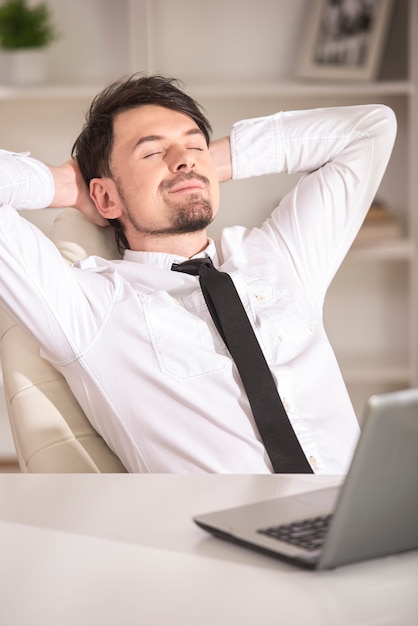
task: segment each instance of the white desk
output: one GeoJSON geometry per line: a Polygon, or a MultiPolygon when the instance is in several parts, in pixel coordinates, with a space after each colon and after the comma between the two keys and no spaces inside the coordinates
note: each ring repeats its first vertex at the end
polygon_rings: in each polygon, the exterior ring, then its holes
{"type": "Polygon", "coordinates": [[[281,476],[75,475],[9,475],[0,475],[0,625],[5,626],[255,626],[340,626],[351,625],[418,626],[418,556],[417,552],[362,563],[323,573],[302,571],[274,559],[216,539],[195,526],[191,519],[194,514],[336,483],[336,479],[314,476],[285,477],[281,476]]]}

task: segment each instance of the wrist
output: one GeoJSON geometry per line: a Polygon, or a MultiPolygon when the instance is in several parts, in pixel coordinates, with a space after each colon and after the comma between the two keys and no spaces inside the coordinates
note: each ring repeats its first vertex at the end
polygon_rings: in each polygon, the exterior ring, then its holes
{"type": "Polygon", "coordinates": [[[53,197],[50,208],[69,207],[76,206],[79,193],[78,183],[78,174],[76,166],[74,162],[71,160],[60,166],[49,166],[53,179],[55,188],[53,197]]]}
{"type": "Polygon", "coordinates": [[[210,148],[210,154],[215,165],[219,181],[224,182],[232,178],[232,169],[231,156],[230,141],[229,137],[224,137],[211,143],[210,148]]]}

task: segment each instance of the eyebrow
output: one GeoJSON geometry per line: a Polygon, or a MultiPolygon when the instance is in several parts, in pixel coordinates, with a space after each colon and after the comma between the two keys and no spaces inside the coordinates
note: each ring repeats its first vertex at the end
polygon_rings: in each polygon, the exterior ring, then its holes
{"type": "MultiPolygon", "coordinates": [[[[163,135],[149,135],[140,138],[135,145],[135,149],[141,146],[142,144],[152,142],[164,140],[166,137],[163,135]]],[[[199,135],[204,138],[203,132],[198,128],[192,128],[184,133],[184,136],[188,136],[199,135]]]]}

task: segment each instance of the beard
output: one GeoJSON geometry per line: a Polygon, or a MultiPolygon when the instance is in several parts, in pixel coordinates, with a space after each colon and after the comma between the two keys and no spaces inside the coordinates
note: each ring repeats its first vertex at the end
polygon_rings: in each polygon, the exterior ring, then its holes
{"type": "MultiPolygon", "coordinates": [[[[197,232],[205,229],[214,220],[213,208],[211,200],[202,198],[200,193],[192,193],[187,197],[180,201],[165,200],[165,205],[168,217],[166,225],[153,228],[142,224],[138,218],[131,210],[124,196],[123,191],[117,180],[118,192],[123,202],[127,218],[136,231],[144,235],[157,236],[163,236],[178,235],[197,232]]],[[[162,183],[159,190],[163,191],[168,190],[176,184],[185,180],[194,178],[200,180],[206,184],[210,183],[207,178],[193,173],[181,174],[174,180],[167,183],[162,183]]]]}
{"type": "Polygon", "coordinates": [[[172,215],[171,226],[167,227],[164,231],[157,234],[181,234],[197,232],[206,228],[213,221],[213,213],[211,201],[201,198],[199,194],[191,194],[189,198],[182,202],[169,203],[172,215]]]}

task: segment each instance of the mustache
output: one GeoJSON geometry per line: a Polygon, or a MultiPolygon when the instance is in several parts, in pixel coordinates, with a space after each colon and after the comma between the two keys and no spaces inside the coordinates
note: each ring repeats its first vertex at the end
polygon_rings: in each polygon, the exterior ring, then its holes
{"type": "Polygon", "coordinates": [[[169,190],[180,183],[190,180],[197,180],[207,185],[209,184],[209,179],[204,176],[194,172],[180,172],[175,178],[161,182],[159,186],[160,190],[169,190]]]}

